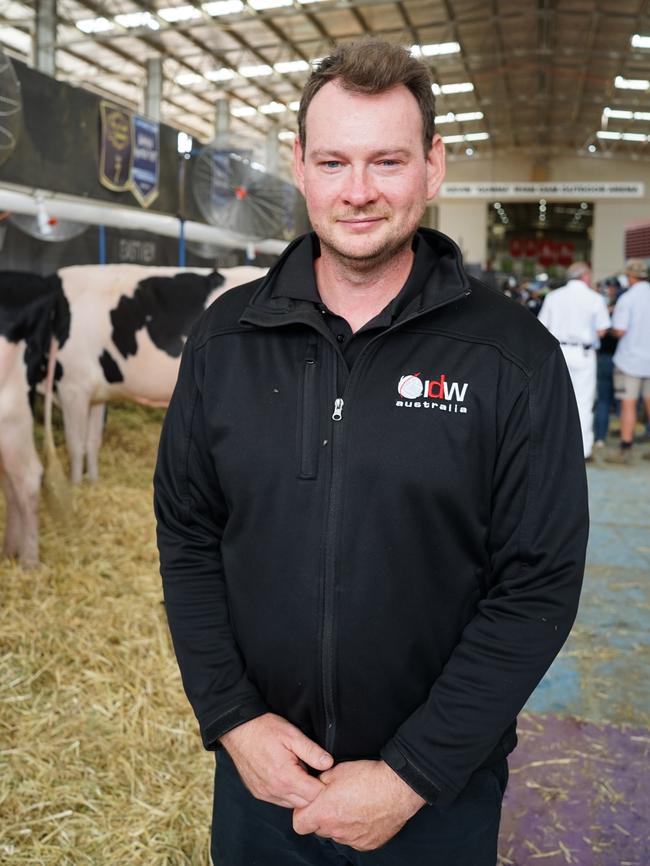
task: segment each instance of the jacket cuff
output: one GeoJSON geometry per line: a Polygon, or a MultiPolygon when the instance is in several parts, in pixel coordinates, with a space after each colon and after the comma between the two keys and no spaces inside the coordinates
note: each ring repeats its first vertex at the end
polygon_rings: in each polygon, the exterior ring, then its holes
{"type": "Polygon", "coordinates": [[[389,741],[381,750],[380,757],[390,766],[393,771],[430,805],[443,806],[447,805],[455,799],[456,794],[450,791],[444,791],[427,777],[405,757],[393,741],[389,741]]]}
{"type": "Polygon", "coordinates": [[[205,749],[212,751],[222,748],[218,738],[230,730],[265,713],[269,712],[269,708],[261,698],[252,698],[244,703],[234,707],[205,726],[201,725],[201,737],[205,749]]]}

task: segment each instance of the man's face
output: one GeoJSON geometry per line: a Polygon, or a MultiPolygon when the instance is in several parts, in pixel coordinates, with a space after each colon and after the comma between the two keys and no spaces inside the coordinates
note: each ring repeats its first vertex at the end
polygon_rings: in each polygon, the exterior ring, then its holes
{"type": "Polygon", "coordinates": [[[345,90],[334,80],[324,85],[311,101],[306,118],[306,147],[304,155],[298,140],[294,149],[294,170],[298,186],[305,197],[311,223],[322,244],[340,259],[371,264],[387,260],[410,239],[420,222],[428,200],[434,197],[444,177],[444,147],[439,136],[435,136],[429,152],[425,157],[422,140],[422,119],[416,99],[403,84],[380,94],[368,95],[345,90]]]}

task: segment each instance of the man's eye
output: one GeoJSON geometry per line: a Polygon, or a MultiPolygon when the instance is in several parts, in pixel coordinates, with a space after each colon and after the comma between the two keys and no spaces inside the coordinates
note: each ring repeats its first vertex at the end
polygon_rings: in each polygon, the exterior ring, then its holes
{"type": "Polygon", "coordinates": [[[386,160],[381,160],[381,165],[389,167],[395,166],[398,164],[397,160],[389,159],[384,159],[386,160]]]}
{"type": "Polygon", "coordinates": [[[341,165],[340,161],[332,160],[326,162],[322,164],[327,168],[336,168],[340,166],[341,165]]]}

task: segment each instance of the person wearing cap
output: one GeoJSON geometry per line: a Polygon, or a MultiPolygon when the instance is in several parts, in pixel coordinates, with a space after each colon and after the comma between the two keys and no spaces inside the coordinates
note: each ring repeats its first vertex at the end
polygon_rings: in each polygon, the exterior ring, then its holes
{"type": "MultiPolygon", "coordinates": [[[[632,258],[626,261],[625,272],[630,288],[618,299],[613,316],[613,334],[620,338],[614,357],[614,383],[615,397],[621,401],[620,431],[620,447],[618,451],[606,456],[606,462],[626,465],[630,462],[637,414],[637,406],[639,398],[643,399],[647,416],[650,417],[650,284],[648,280],[648,268],[644,259],[632,258]]],[[[650,460],[650,454],[643,457],[650,460]]]]}
{"type": "Polygon", "coordinates": [[[610,326],[610,318],[605,301],[592,287],[591,269],[586,262],[575,262],[568,268],[566,285],[549,293],[546,297],[537,318],[559,341],[571,376],[579,412],[585,461],[591,462],[594,440],[594,406],[596,398],[597,374],[596,350],[610,326]]]}

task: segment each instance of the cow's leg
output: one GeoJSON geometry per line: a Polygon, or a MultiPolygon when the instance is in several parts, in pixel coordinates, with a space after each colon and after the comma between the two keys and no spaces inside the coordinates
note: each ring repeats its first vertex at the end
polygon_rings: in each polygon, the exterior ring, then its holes
{"type": "Polygon", "coordinates": [[[20,564],[24,567],[33,567],[38,565],[38,506],[42,474],[42,469],[33,441],[33,430],[30,414],[28,425],[13,424],[4,426],[0,448],[7,480],[2,484],[6,494],[10,487],[9,497],[14,515],[9,521],[9,510],[10,504],[8,500],[8,518],[7,529],[11,525],[9,542],[12,542],[11,533],[18,532],[17,550],[10,548],[10,555],[18,553],[20,564]]]}
{"type": "Polygon", "coordinates": [[[8,476],[0,466],[0,482],[4,494],[5,502],[5,528],[3,544],[3,556],[8,557],[13,557],[18,555],[20,547],[20,541],[22,533],[22,524],[17,497],[13,485],[8,476]]]}
{"type": "Polygon", "coordinates": [[[98,479],[98,457],[101,445],[105,415],[105,403],[97,403],[90,406],[88,420],[86,446],[86,461],[88,477],[91,482],[96,482],[98,479]]]}
{"type": "Polygon", "coordinates": [[[90,397],[86,392],[75,388],[66,388],[59,386],[59,395],[63,415],[66,444],[70,462],[70,475],[72,483],[80,483],[82,479],[86,446],[90,403],[90,397]]]}

